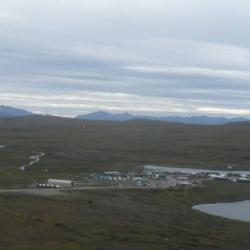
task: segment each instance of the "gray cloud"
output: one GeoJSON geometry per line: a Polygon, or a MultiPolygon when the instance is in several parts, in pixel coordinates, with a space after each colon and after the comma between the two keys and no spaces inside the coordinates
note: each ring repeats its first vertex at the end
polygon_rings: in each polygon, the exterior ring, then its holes
{"type": "Polygon", "coordinates": [[[11,0],[1,2],[0,21],[0,103],[22,107],[33,111],[66,115],[74,115],[100,109],[122,112],[127,111],[140,113],[175,114],[202,114],[236,116],[250,116],[250,104],[248,100],[250,93],[250,37],[248,29],[250,5],[249,1],[224,0],[220,1],[206,0],[201,2],[193,0],[182,1],[150,0],[146,1],[138,0],[117,1],[113,0],[74,0],[70,1],[62,0],[49,1],[11,0]]]}

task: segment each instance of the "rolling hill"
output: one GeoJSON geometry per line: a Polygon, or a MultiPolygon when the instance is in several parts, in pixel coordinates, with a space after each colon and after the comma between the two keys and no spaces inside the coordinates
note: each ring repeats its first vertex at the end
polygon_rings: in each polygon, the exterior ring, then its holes
{"type": "Polygon", "coordinates": [[[34,114],[30,112],[25,110],[11,107],[2,105],[0,105],[0,118],[4,118],[21,117],[30,116],[34,114]]]}

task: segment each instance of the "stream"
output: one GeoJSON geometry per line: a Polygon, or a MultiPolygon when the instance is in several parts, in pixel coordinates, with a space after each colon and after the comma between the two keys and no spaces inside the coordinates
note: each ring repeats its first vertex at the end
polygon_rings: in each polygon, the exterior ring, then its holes
{"type": "Polygon", "coordinates": [[[30,167],[40,161],[41,158],[45,156],[45,153],[40,153],[40,154],[32,156],[29,157],[30,161],[29,163],[18,168],[22,171],[25,171],[27,167],[30,167]]]}

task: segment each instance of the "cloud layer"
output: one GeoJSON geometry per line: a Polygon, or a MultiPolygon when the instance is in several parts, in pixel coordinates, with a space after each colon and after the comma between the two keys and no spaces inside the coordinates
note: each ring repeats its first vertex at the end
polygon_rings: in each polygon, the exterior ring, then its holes
{"type": "Polygon", "coordinates": [[[119,112],[125,111],[144,114],[169,114],[192,115],[201,114],[235,116],[250,116],[250,35],[248,31],[250,5],[249,1],[223,0],[219,1],[211,0],[198,1],[194,0],[168,0],[129,0],[125,1],[117,0],[72,0],[36,1],[26,0],[20,1],[16,0],[0,1],[0,103],[25,108],[35,112],[59,114],[69,116],[102,109],[119,112]]]}

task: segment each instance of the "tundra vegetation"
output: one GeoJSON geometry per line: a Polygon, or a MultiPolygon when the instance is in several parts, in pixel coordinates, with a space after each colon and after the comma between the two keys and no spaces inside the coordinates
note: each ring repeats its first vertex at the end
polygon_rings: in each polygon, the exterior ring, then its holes
{"type": "MultiPolygon", "coordinates": [[[[248,184],[213,181],[203,182],[203,186],[190,189],[144,190],[109,190],[67,191],[62,195],[47,197],[19,194],[0,194],[0,201],[0,249],[244,249],[249,249],[250,242],[249,238],[250,224],[211,216],[192,210],[192,206],[201,203],[250,199],[250,188],[248,184]]],[[[23,118],[0,120],[0,144],[7,146],[0,149],[0,188],[23,188],[37,181],[52,178],[81,178],[97,171],[114,170],[133,170],[137,167],[146,164],[189,166],[196,168],[227,169],[227,163],[232,165],[235,170],[250,170],[250,123],[239,123],[216,126],[189,125],[161,122],[140,120],[122,122],[102,121],[84,121],[46,116],[36,116],[23,118]],[[37,164],[21,172],[19,167],[27,163],[32,155],[38,152],[47,153],[37,164]]]]}

